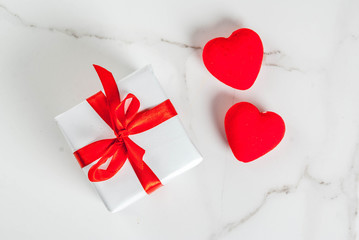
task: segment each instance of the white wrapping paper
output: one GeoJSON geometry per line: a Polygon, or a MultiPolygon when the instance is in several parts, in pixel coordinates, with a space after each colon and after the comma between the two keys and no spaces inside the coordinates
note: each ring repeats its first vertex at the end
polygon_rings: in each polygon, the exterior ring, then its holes
{"type": "MultiPolygon", "coordinates": [[[[200,163],[202,157],[193,145],[183,129],[178,116],[176,116],[151,129],[139,134],[128,136],[132,140],[146,151],[143,159],[164,185],[172,178],[182,173],[200,163]]],[[[103,139],[114,138],[115,136],[112,129],[108,126],[86,101],[83,102],[56,117],[55,119],[68,142],[73,152],[93,142],[103,139]]],[[[114,212],[119,211],[135,201],[147,195],[139,181],[128,160],[116,175],[110,179],[102,182],[92,182],[109,211],[114,212]]],[[[121,100],[129,93],[133,93],[140,101],[141,105],[140,110],[154,107],[167,99],[149,65],[137,71],[117,82],[121,100]]],[[[96,161],[91,164],[83,168],[87,178],[88,169],[98,161],[96,161]]]]}

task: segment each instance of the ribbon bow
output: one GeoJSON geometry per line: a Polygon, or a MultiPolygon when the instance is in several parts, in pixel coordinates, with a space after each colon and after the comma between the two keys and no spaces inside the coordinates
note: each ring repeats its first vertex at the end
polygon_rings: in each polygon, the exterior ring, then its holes
{"type": "Polygon", "coordinates": [[[132,141],[128,136],[146,131],[177,115],[177,113],[169,99],[152,108],[139,112],[140,103],[136,96],[132,94],[128,94],[124,100],[120,102],[120,96],[117,85],[112,74],[108,71],[100,66],[94,65],[95,68],[103,86],[106,96],[101,91],[86,100],[97,113],[113,130],[116,138],[100,140],[92,143],[74,152],[74,154],[82,168],[98,160],[89,170],[88,175],[90,181],[95,182],[104,181],[114,176],[122,167],[127,159],[128,159],[138,178],[145,191],[149,194],[158,188],[162,185],[158,178],[143,160],[145,150],[132,141]],[[104,164],[108,161],[110,161],[106,169],[99,169],[104,164]]]}

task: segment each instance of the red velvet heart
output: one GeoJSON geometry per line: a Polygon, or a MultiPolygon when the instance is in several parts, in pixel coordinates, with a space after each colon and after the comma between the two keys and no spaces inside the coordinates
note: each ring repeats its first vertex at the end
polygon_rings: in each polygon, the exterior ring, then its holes
{"type": "Polygon", "coordinates": [[[266,112],[262,113],[253,105],[247,102],[241,102],[232,106],[227,112],[225,118],[225,129],[228,142],[231,149],[234,155],[239,161],[246,162],[252,161],[262,156],[277,146],[284,136],[285,130],[285,125],[283,119],[277,114],[273,112],[266,112]]]}
{"type": "Polygon", "coordinates": [[[233,32],[230,37],[226,38],[221,37],[210,40],[204,47],[202,56],[205,66],[212,75],[227,85],[240,90],[246,90],[252,86],[256,79],[260,69],[263,57],[263,46],[260,38],[257,33],[249,29],[243,28],[233,32]]]}

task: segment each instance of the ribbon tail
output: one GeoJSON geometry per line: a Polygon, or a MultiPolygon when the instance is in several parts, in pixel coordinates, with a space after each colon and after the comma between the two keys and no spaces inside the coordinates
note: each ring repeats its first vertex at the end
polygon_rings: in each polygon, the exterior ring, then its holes
{"type": "Polygon", "coordinates": [[[110,72],[104,68],[94,64],[95,65],[93,65],[100,79],[106,95],[106,99],[109,110],[110,119],[106,117],[105,121],[111,120],[111,124],[110,126],[114,129],[112,130],[116,131],[120,130],[123,126],[117,121],[115,121],[116,119],[114,115],[116,110],[117,106],[119,106],[121,102],[120,100],[120,96],[116,82],[111,72],[110,72]]]}
{"type": "Polygon", "coordinates": [[[101,91],[86,99],[88,100],[87,101],[97,114],[113,129],[114,129],[114,126],[112,126],[111,113],[110,115],[109,107],[108,105],[106,96],[101,91]]]}
{"type": "Polygon", "coordinates": [[[152,193],[153,192],[157,189],[162,186],[162,183],[154,173],[143,160],[143,155],[144,157],[145,150],[143,149],[127,137],[123,139],[127,149],[128,158],[143,188],[146,192],[148,194],[152,193]]]}
{"type": "Polygon", "coordinates": [[[107,180],[111,178],[121,169],[127,158],[127,151],[123,143],[122,144],[114,143],[108,150],[101,158],[98,162],[89,169],[88,176],[90,181],[95,182],[103,181],[107,180]],[[110,162],[106,169],[100,169],[101,165],[105,164],[107,161],[111,161],[110,162]],[[111,156],[113,158],[110,160],[111,156]]]}

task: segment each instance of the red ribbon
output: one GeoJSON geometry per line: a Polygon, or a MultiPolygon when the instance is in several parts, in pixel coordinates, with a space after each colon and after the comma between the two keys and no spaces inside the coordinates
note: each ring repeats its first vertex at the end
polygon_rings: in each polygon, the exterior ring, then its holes
{"type": "Polygon", "coordinates": [[[177,115],[177,113],[169,99],[152,108],[139,112],[140,103],[136,96],[132,94],[128,94],[124,100],[120,102],[120,95],[112,73],[99,66],[95,65],[94,66],[103,86],[106,96],[101,91],[86,100],[97,113],[113,130],[116,138],[110,139],[106,139],[94,142],[74,152],[74,154],[82,168],[97,160],[99,161],[89,169],[88,176],[90,181],[95,182],[104,181],[114,176],[121,168],[128,159],[138,178],[145,191],[149,194],[158,188],[163,185],[158,178],[143,160],[145,150],[132,141],[128,136],[146,131],[177,115]],[[98,168],[108,161],[110,162],[106,170],[98,168]],[[130,101],[130,103],[125,107],[127,101],[130,101]]]}

